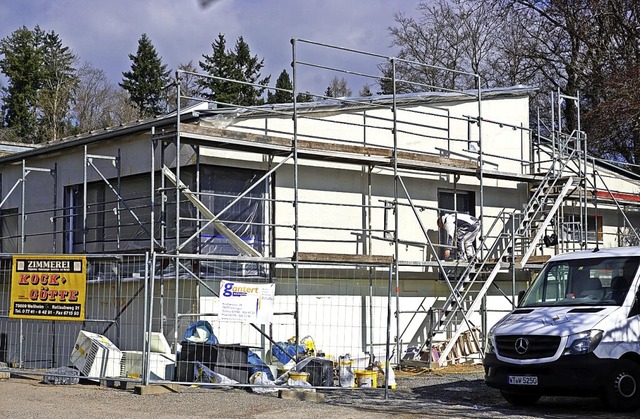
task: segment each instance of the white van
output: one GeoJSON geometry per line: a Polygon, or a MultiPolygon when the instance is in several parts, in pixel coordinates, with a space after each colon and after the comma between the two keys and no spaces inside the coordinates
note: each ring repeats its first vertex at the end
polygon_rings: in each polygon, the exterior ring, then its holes
{"type": "Polygon", "coordinates": [[[525,294],[520,296],[517,308],[494,325],[489,332],[487,346],[483,360],[486,384],[501,391],[504,398],[514,405],[533,405],[542,395],[599,396],[608,407],[614,410],[634,410],[640,407],[640,324],[639,281],[640,247],[627,247],[584,251],[559,255],[549,260],[525,294]]]}

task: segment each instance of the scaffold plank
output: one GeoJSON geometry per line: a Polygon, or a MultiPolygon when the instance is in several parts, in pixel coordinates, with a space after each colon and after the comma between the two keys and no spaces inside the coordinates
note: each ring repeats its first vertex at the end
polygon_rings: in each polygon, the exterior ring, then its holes
{"type": "MultiPolygon", "coordinates": [[[[297,260],[308,262],[331,262],[342,263],[347,262],[351,263],[374,264],[383,264],[390,265],[393,261],[393,256],[373,255],[336,254],[332,253],[313,253],[299,252],[297,255],[297,260]]],[[[295,254],[293,259],[296,259],[295,254]]]]}

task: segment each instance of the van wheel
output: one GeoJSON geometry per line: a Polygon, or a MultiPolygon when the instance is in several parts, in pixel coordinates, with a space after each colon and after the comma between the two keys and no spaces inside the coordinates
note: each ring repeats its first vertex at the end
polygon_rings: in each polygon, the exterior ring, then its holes
{"type": "Polygon", "coordinates": [[[619,360],[608,375],[602,397],[604,404],[610,409],[616,411],[629,411],[636,410],[640,405],[640,366],[632,361],[626,360],[619,360]]]}
{"type": "Polygon", "coordinates": [[[500,390],[501,394],[504,399],[511,404],[518,406],[529,406],[535,404],[542,396],[538,394],[520,393],[511,392],[500,390]]]}

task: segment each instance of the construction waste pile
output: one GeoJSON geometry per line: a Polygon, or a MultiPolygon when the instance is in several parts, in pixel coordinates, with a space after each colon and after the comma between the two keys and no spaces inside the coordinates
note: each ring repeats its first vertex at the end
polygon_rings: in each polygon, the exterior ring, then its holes
{"type": "Polygon", "coordinates": [[[295,338],[275,343],[266,354],[268,363],[249,347],[237,344],[224,344],[219,342],[210,323],[200,320],[189,325],[176,352],[172,353],[171,347],[162,333],[151,333],[146,360],[143,351],[121,350],[105,336],[84,330],[80,331],[70,356],[70,367],[53,368],[44,375],[43,382],[51,384],[77,384],[81,377],[91,380],[110,379],[142,379],[146,371],[149,382],[173,382],[212,387],[222,385],[249,384],[252,391],[259,393],[269,393],[292,387],[297,390],[314,391],[316,387],[371,388],[384,387],[395,388],[396,384],[392,367],[376,361],[373,356],[367,353],[340,355],[337,360],[316,349],[314,341],[309,335],[296,344],[295,338]]]}

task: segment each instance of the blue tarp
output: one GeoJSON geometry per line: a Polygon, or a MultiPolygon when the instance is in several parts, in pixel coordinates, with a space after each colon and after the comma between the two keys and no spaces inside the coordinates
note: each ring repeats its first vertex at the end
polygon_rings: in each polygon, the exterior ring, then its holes
{"type": "Polygon", "coordinates": [[[270,381],[275,381],[273,375],[271,371],[264,361],[255,353],[249,349],[248,356],[248,361],[252,366],[250,369],[250,376],[257,372],[262,372],[266,374],[270,381]]]}
{"type": "Polygon", "coordinates": [[[283,364],[287,364],[289,362],[293,359],[295,359],[297,354],[304,354],[306,353],[307,348],[301,344],[297,345],[297,353],[296,352],[296,346],[294,343],[286,342],[277,342],[277,345],[273,345],[272,350],[273,356],[275,356],[277,360],[283,364]]]}
{"type": "Polygon", "coordinates": [[[184,335],[184,340],[201,343],[214,344],[218,344],[218,340],[214,333],[213,327],[211,325],[208,321],[198,320],[198,321],[191,323],[188,327],[184,335]]]}

